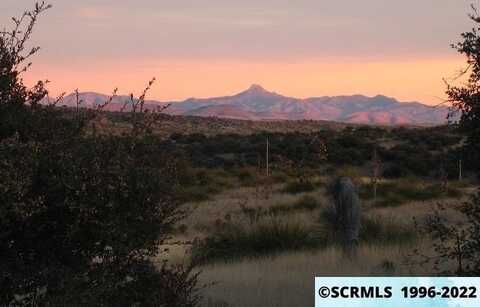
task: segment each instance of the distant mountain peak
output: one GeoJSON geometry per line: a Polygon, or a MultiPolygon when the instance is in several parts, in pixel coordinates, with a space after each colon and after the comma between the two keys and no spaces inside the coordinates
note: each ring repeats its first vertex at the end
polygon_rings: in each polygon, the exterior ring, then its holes
{"type": "Polygon", "coordinates": [[[252,84],[248,89],[238,94],[238,96],[244,97],[248,97],[249,99],[260,98],[266,98],[273,99],[284,98],[283,96],[276,93],[277,92],[270,91],[266,89],[262,86],[258,84],[252,84]]]}
{"type": "Polygon", "coordinates": [[[248,90],[251,91],[266,91],[265,88],[258,84],[252,84],[249,88],[248,90]]]}
{"type": "MultiPolygon", "coordinates": [[[[443,107],[435,108],[417,103],[402,103],[392,98],[380,95],[369,97],[361,95],[345,96],[329,96],[298,99],[281,95],[267,90],[259,84],[253,84],[247,90],[232,96],[196,99],[174,102],[166,109],[166,113],[177,115],[221,117],[254,120],[322,120],[364,124],[398,125],[403,124],[445,124],[448,108],[443,107]]],[[[108,96],[94,93],[81,93],[82,107],[90,108],[107,101],[108,96]]],[[[125,103],[129,101],[129,96],[116,96],[106,108],[110,111],[117,111],[122,110],[125,103]]],[[[72,94],[65,97],[60,105],[76,106],[76,96],[72,94]]],[[[155,101],[149,101],[144,107],[154,109],[167,103],[155,101]]]]}
{"type": "Polygon", "coordinates": [[[259,94],[271,93],[271,92],[265,89],[265,88],[258,84],[252,84],[247,90],[242,93],[246,93],[259,94]]]}

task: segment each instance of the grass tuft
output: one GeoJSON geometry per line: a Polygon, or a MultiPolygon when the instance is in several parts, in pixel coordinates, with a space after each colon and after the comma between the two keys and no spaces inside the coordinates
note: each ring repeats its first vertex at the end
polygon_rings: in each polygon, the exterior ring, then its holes
{"type": "Polygon", "coordinates": [[[312,211],[318,208],[322,205],[318,200],[318,199],[310,195],[306,195],[291,204],[283,204],[272,206],[266,211],[267,214],[276,215],[283,214],[287,214],[296,211],[304,211],[302,210],[312,211]]]}
{"type": "MultiPolygon", "coordinates": [[[[414,241],[417,237],[416,232],[412,228],[400,223],[392,217],[376,216],[369,216],[365,215],[361,217],[360,239],[360,243],[364,243],[378,245],[390,245],[406,243],[414,241]]],[[[323,230],[329,244],[336,244],[341,241],[341,235],[340,231],[335,224],[334,210],[324,210],[320,218],[320,222],[323,226],[323,230]]]]}
{"type": "Polygon", "coordinates": [[[299,223],[286,221],[275,218],[268,218],[251,225],[237,224],[228,224],[214,233],[214,234],[197,244],[192,249],[192,258],[194,263],[201,264],[217,261],[231,261],[246,257],[252,257],[292,250],[305,249],[312,248],[324,245],[325,240],[316,236],[314,230],[299,223]]]}
{"type": "Polygon", "coordinates": [[[315,184],[309,180],[305,181],[296,180],[288,183],[286,185],[283,190],[284,193],[293,194],[297,194],[307,192],[311,192],[315,190],[316,188],[315,184]]]}
{"type": "MultiPolygon", "coordinates": [[[[380,207],[394,207],[399,206],[410,201],[426,201],[444,198],[458,198],[462,196],[462,192],[457,188],[452,186],[445,189],[440,184],[426,184],[413,180],[400,180],[398,181],[381,183],[377,185],[377,201],[375,206],[380,207]]],[[[372,184],[362,184],[360,187],[360,197],[365,200],[373,200],[373,188],[372,184]]]]}

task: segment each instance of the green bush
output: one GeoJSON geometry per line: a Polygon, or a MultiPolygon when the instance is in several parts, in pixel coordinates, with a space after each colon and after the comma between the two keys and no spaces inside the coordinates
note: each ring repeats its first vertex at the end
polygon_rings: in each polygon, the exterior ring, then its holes
{"type": "MultiPolygon", "coordinates": [[[[175,187],[175,199],[181,203],[190,202],[195,202],[208,200],[213,196],[221,192],[226,189],[233,187],[232,176],[222,169],[215,169],[211,170],[205,169],[193,169],[187,168],[187,173],[178,178],[178,183],[175,187]],[[190,176],[188,180],[184,179],[187,175],[190,176]]],[[[177,172],[182,173],[183,169],[177,167],[177,172]]],[[[186,163],[186,161],[182,159],[182,163],[186,163]]]]}
{"type": "Polygon", "coordinates": [[[255,169],[249,168],[242,168],[234,171],[234,173],[243,185],[250,185],[254,184],[255,176],[256,178],[255,169]]]}
{"type": "MultiPolygon", "coordinates": [[[[361,217],[360,242],[363,243],[385,245],[410,242],[416,239],[416,235],[415,230],[405,225],[401,224],[391,217],[373,216],[368,216],[364,215],[361,217]]],[[[337,244],[341,242],[339,230],[335,224],[335,216],[333,208],[331,209],[322,211],[319,222],[322,226],[322,230],[327,240],[328,244],[337,244]]]]}
{"type": "MultiPolygon", "coordinates": [[[[439,184],[424,184],[413,178],[408,178],[406,179],[383,183],[379,183],[377,186],[377,201],[375,205],[381,207],[391,207],[398,206],[410,201],[425,201],[444,198],[446,197],[453,198],[457,198],[461,196],[462,192],[454,186],[450,186],[445,189],[439,184]]],[[[361,184],[359,194],[362,199],[369,200],[373,199],[373,184],[361,184]]]]}
{"type": "Polygon", "coordinates": [[[206,185],[177,186],[174,194],[175,199],[182,203],[191,202],[197,202],[209,200],[211,196],[221,191],[221,188],[212,184],[206,185]]]}
{"type": "Polygon", "coordinates": [[[293,194],[298,194],[306,192],[311,192],[315,190],[316,188],[315,184],[312,181],[308,180],[303,181],[301,180],[296,180],[288,183],[286,185],[283,190],[284,193],[293,194]]]}
{"type": "Polygon", "coordinates": [[[267,214],[277,215],[280,214],[287,214],[293,211],[297,211],[306,210],[311,211],[320,207],[321,205],[317,198],[310,195],[306,195],[291,204],[283,204],[272,206],[264,212],[267,214]]]}
{"type": "Polygon", "coordinates": [[[296,202],[293,205],[294,208],[298,210],[298,209],[313,210],[321,206],[321,204],[318,200],[318,199],[313,196],[309,195],[306,195],[301,198],[296,202]]]}
{"type": "Polygon", "coordinates": [[[314,230],[299,223],[285,221],[275,218],[265,219],[251,225],[235,224],[228,224],[218,230],[212,235],[194,246],[192,250],[192,256],[194,263],[206,263],[216,261],[232,261],[244,257],[252,257],[272,254],[284,251],[311,248],[320,246],[324,244],[323,238],[315,237],[314,230]]]}
{"type": "Polygon", "coordinates": [[[23,52],[37,18],[48,7],[43,2],[36,5],[33,11],[24,13],[22,18],[14,19],[16,30],[0,32],[0,260],[0,306],[197,306],[199,298],[196,289],[197,276],[190,268],[172,267],[166,264],[155,266],[152,260],[161,251],[159,247],[174,230],[174,226],[185,214],[174,199],[172,187],[176,184],[175,157],[160,151],[143,116],[131,115],[134,128],[123,136],[97,134],[91,122],[101,112],[92,110],[61,110],[51,105],[47,107],[41,103],[47,92],[40,81],[31,91],[23,85],[21,73],[17,68],[30,67],[24,61],[39,49],[23,52]]]}
{"type": "Polygon", "coordinates": [[[394,244],[412,242],[416,237],[416,233],[413,228],[399,223],[394,219],[390,217],[379,216],[367,217],[364,216],[361,221],[360,240],[363,242],[375,244],[394,244]]]}

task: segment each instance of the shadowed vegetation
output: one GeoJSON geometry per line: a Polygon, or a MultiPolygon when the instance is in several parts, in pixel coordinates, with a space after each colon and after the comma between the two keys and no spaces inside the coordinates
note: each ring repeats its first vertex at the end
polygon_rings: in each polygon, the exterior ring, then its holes
{"type": "MultiPolygon", "coordinates": [[[[195,263],[207,263],[220,261],[225,262],[233,261],[247,257],[269,256],[292,250],[320,248],[324,247],[340,245],[339,234],[335,224],[333,210],[329,209],[322,210],[317,224],[307,225],[299,222],[287,220],[267,213],[270,211],[254,210],[246,212],[250,217],[249,223],[225,223],[213,231],[210,236],[193,246],[192,257],[195,263]]],[[[363,216],[361,222],[360,243],[383,246],[410,243],[418,237],[413,228],[399,223],[395,219],[376,216],[363,216]]],[[[305,209],[310,210],[311,199],[306,197],[297,202],[297,205],[308,203],[305,209]]],[[[296,209],[280,209],[282,213],[296,209]]]]}
{"type": "MultiPolygon", "coordinates": [[[[392,207],[401,205],[413,201],[426,201],[445,198],[458,198],[462,196],[462,192],[453,185],[446,187],[442,187],[441,184],[422,182],[419,181],[414,178],[407,179],[381,183],[377,185],[377,200],[374,205],[380,207],[392,207]]],[[[369,200],[373,200],[373,184],[364,184],[360,186],[360,195],[362,199],[369,200]]]]}
{"type": "Polygon", "coordinates": [[[296,222],[290,222],[274,218],[267,218],[259,221],[253,224],[228,224],[197,245],[193,247],[192,258],[195,263],[203,263],[215,261],[233,261],[240,258],[274,254],[278,252],[317,247],[322,246],[325,242],[324,238],[315,237],[313,229],[296,222]]]}
{"type": "Polygon", "coordinates": [[[51,6],[42,2],[36,4],[32,11],[26,11],[20,19],[13,18],[14,26],[12,31],[0,32],[0,270],[0,306],[197,306],[200,300],[197,284],[197,276],[191,268],[180,265],[154,264],[151,259],[161,253],[159,247],[171,234],[175,226],[187,214],[176,199],[174,187],[181,176],[175,166],[180,162],[170,152],[159,150],[158,143],[149,128],[151,122],[157,120],[156,113],[140,115],[146,93],[152,84],[152,80],[136,103],[140,111],[128,114],[133,127],[121,136],[98,132],[93,122],[102,116],[101,106],[96,110],[64,110],[42,102],[48,92],[41,81],[29,90],[23,83],[22,75],[30,65],[27,61],[39,48],[27,50],[26,46],[38,17],[51,6]]]}

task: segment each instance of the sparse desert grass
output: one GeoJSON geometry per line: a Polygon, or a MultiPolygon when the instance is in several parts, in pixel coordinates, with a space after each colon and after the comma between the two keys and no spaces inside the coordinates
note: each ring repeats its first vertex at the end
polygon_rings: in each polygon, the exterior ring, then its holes
{"type": "MultiPolygon", "coordinates": [[[[253,212],[261,212],[265,213],[274,212],[281,214],[282,209],[289,207],[294,207],[296,203],[306,196],[312,197],[322,206],[328,206],[329,201],[324,194],[324,190],[320,189],[310,193],[290,194],[278,193],[283,185],[275,185],[272,187],[273,193],[267,197],[262,193],[258,193],[258,190],[254,187],[242,187],[224,191],[214,195],[209,200],[184,204],[188,206],[195,208],[184,223],[188,225],[189,231],[192,236],[200,236],[213,230],[213,226],[217,220],[224,220],[227,215],[231,216],[232,220],[244,220],[248,223],[251,218],[245,215],[245,208],[253,212]],[[275,208],[280,207],[280,209],[275,208]]],[[[315,213],[305,214],[304,221],[309,220],[314,221],[316,216],[315,213]]],[[[295,210],[287,209],[289,215],[295,215],[303,210],[295,210]]]]}
{"type": "Polygon", "coordinates": [[[325,238],[316,236],[316,231],[312,228],[304,225],[296,221],[291,221],[274,217],[268,217],[251,224],[238,223],[234,224],[226,224],[210,236],[192,248],[192,258],[195,263],[206,263],[219,260],[224,261],[234,261],[244,257],[274,254],[280,252],[318,247],[325,244],[325,238]]]}
{"type": "MultiPolygon", "coordinates": [[[[412,178],[393,181],[388,181],[377,184],[377,202],[373,205],[380,207],[392,207],[399,206],[412,201],[426,201],[445,198],[460,198],[462,194],[461,190],[455,186],[451,185],[445,189],[439,183],[428,183],[412,178]]],[[[373,185],[370,183],[365,183],[360,185],[359,193],[362,199],[367,200],[373,200],[373,185]]]]}
{"type": "Polygon", "coordinates": [[[362,176],[360,171],[359,168],[351,166],[344,166],[337,169],[335,169],[332,178],[341,177],[348,177],[352,179],[355,183],[357,183],[361,182],[361,178],[362,176]]]}
{"type": "Polygon", "coordinates": [[[301,210],[305,210],[312,211],[319,208],[323,205],[321,201],[317,198],[311,195],[305,195],[300,198],[291,204],[285,203],[286,204],[281,204],[277,206],[273,206],[269,208],[268,213],[275,215],[280,214],[286,214],[293,211],[301,210]]]}
{"type": "Polygon", "coordinates": [[[262,206],[258,207],[248,207],[244,206],[241,208],[243,213],[248,216],[249,216],[250,220],[255,220],[261,217],[268,215],[276,216],[280,215],[284,215],[299,211],[312,211],[320,208],[324,205],[318,198],[308,194],[300,197],[299,199],[289,203],[285,202],[285,203],[276,204],[266,208],[262,206]]]}
{"type": "Polygon", "coordinates": [[[251,186],[255,184],[255,180],[257,171],[257,169],[253,167],[242,167],[244,168],[239,168],[234,170],[234,175],[239,179],[240,183],[244,186],[251,186]]]}
{"type": "Polygon", "coordinates": [[[294,180],[287,183],[283,190],[283,192],[291,194],[297,194],[301,193],[314,191],[317,187],[316,187],[315,183],[309,180],[301,181],[303,180],[294,180]]]}
{"type": "Polygon", "coordinates": [[[393,217],[371,216],[365,216],[362,220],[360,237],[361,241],[379,245],[383,244],[387,245],[396,244],[401,244],[414,241],[418,236],[415,229],[408,223],[403,224],[393,217]]]}
{"type": "Polygon", "coordinates": [[[199,170],[192,171],[189,178],[185,179],[185,183],[181,184],[176,187],[176,196],[179,201],[184,202],[195,202],[204,201],[225,190],[230,189],[238,185],[234,176],[222,169],[197,169],[199,170]]]}
{"type": "MultiPolygon", "coordinates": [[[[406,222],[402,222],[392,216],[386,216],[371,214],[363,214],[361,219],[360,242],[365,243],[378,245],[379,246],[401,244],[413,242],[417,237],[415,230],[412,226],[412,220],[406,222]]],[[[334,245],[341,241],[334,219],[334,211],[328,209],[321,212],[319,223],[327,237],[329,245],[334,245]]]]}
{"type": "Polygon", "coordinates": [[[273,170],[271,177],[272,177],[275,182],[280,183],[286,182],[291,179],[291,174],[288,174],[287,172],[279,170],[273,170]]]}
{"type": "Polygon", "coordinates": [[[184,202],[195,202],[207,200],[211,198],[215,194],[220,192],[221,190],[220,188],[213,185],[196,185],[194,186],[186,186],[188,187],[181,186],[177,188],[176,196],[179,201],[183,203],[184,202]]]}
{"type": "MultiPolygon", "coordinates": [[[[224,223],[206,238],[192,248],[192,257],[196,263],[206,263],[216,261],[235,261],[244,257],[257,257],[267,255],[273,255],[284,251],[318,248],[334,245],[338,245],[341,241],[335,224],[332,210],[322,209],[318,223],[309,225],[295,220],[288,216],[264,215],[255,211],[251,214],[247,212],[250,221],[246,223],[224,223]]],[[[392,217],[388,218],[381,216],[363,215],[360,241],[364,243],[383,245],[402,244],[414,241],[417,237],[413,228],[398,222],[392,217]]],[[[298,202],[303,203],[302,199],[298,202]]]]}
{"type": "Polygon", "coordinates": [[[259,169],[258,167],[246,166],[245,167],[235,168],[231,171],[231,175],[235,176],[238,179],[240,186],[249,187],[253,187],[262,184],[264,184],[266,180],[270,183],[284,183],[296,177],[288,174],[284,171],[277,169],[270,170],[270,177],[266,178],[264,169],[259,169]]]}
{"type": "Polygon", "coordinates": [[[411,251],[415,248],[415,244],[409,245],[390,246],[388,248],[372,245],[364,244],[359,246],[356,258],[346,258],[340,247],[334,246],[322,250],[293,252],[273,257],[256,259],[248,259],[235,263],[218,263],[205,266],[201,268],[202,272],[201,277],[204,282],[216,282],[213,286],[205,289],[205,307],[221,306],[240,307],[271,307],[313,306],[313,288],[315,276],[385,276],[389,275],[400,276],[420,276],[429,274],[429,268],[424,266],[408,265],[410,258],[411,251]],[[214,305],[219,304],[229,304],[227,305],[214,305]]]}
{"type": "MultiPolygon", "coordinates": [[[[312,306],[313,276],[372,276],[432,275],[431,267],[407,265],[412,260],[413,250],[419,246],[426,252],[430,247],[428,239],[422,234],[417,234],[413,225],[413,218],[420,220],[431,212],[437,201],[453,207],[463,200],[465,195],[459,199],[449,197],[448,193],[438,194],[428,191],[435,199],[426,194],[401,191],[410,186],[432,186],[431,182],[424,183],[416,178],[407,180],[385,181],[386,191],[401,198],[402,206],[369,206],[369,197],[363,199],[364,211],[359,249],[354,259],[347,259],[333,237],[334,230],[325,211],[332,207],[331,200],[326,194],[325,185],[318,185],[314,191],[295,194],[283,193],[284,184],[273,184],[271,195],[264,195],[254,186],[223,190],[206,201],[186,204],[197,208],[186,222],[186,227],[179,227],[179,235],[187,240],[211,238],[218,235],[223,239],[215,242],[207,252],[208,264],[200,267],[202,280],[207,283],[215,282],[213,286],[205,289],[206,300],[204,306],[212,307],[243,306],[312,306]],[[253,212],[250,217],[247,211],[253,212]]],[[[176,262],[189,262],[191,253],[183,247],[172,247],[172,256],[176,262]]],[[[449,188],[465,190],[466,184],[457,185],[452,182],[449,188]]],[[[358,182],[363,182],[364,189],[369,182],[358,176],[358,182]]],[[[458,218],[453,215],[449,215],[454,220],[458,218]]]]}

